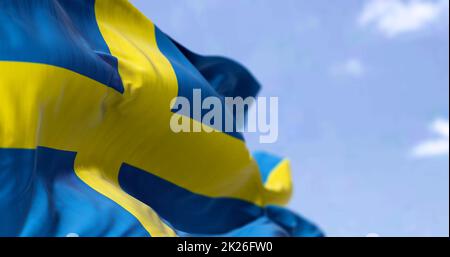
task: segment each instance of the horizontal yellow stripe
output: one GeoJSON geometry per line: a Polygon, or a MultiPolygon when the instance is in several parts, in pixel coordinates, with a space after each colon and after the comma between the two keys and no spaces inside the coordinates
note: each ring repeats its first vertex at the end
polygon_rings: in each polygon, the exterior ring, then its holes
{"type": "MultiPolygon", "coordinates": [[[[160,103],[164,94],[159,94],[160,86],[143,85],[137,90],[128,90],[127,94],[123,95],[95,81],[66,69],[42,64],[7,62],[0,62],[0,92],[0,148],[33,148],[41,146],[77,152],[77,158],[99,162],[124,162],[154,174],[193,192],[212,197],[233,197],[249,201],[259,205],[263,204],[263,188],[258,170],[243,142],[223,133],[175,133],[170,130],[169,123],[171,114],[169,104],[160,103]]],[[[105,170],[103,176],[117,182],[117,170],[113,171],[105,170]]]]}

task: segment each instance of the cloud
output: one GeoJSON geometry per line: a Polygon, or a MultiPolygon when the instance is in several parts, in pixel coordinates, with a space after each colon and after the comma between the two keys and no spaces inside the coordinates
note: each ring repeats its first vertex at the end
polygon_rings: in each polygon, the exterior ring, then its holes
{"type": "Polygon", "coordinates": [[[371,25],[373,25],[383,34],[388,37],[393,37],[403,33],[415,31],[422,29],[431,24],[435,23],[445,16],[448,17],[448,12],[449,4],[448,0],[370,0],[364,8],[359,18],[359,24],[364,27],[371,25]]]}
{"type": "Polygon", "coordinates": [[[419,144],[413,148],[412,152],[413,156],[421,158],[426,157],[449,155],[449,120],[437,119],[430,125],[430,130],[440,137],[433,139],[427,140],[419,144]]]}
{"type": "Polygon", "coordinates": [[[365,73],[365,68],[361,60],[357,58],[350,58],[345,61],[332,67],[331,71],[332,75],[339,76],[348,76],[356,78],[362,77],[365,73]]]}

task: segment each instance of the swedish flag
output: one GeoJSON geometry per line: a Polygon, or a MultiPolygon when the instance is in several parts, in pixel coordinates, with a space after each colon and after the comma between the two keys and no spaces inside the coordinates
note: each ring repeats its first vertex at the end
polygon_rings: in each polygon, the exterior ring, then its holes
{"type": "Polygon", "coordinates": [[[82,236],[318,236],[322,233],[313,225],[282,207],[289,199],[291,192],[289,162],[263,153],[251,156],[241,135],[229,133],[173,133],[169,127],[169,121],[173,113],[169,107],[173,97],[186,95],[194,89],[201,88],[205,96],[254,96],[259,88],[258,82],[242,66],[228,59],[196,55],[172,40],[125,0],[1,0],[0,5],[0,207],[0,236],[64,236],[74,233],[82,236]]]}

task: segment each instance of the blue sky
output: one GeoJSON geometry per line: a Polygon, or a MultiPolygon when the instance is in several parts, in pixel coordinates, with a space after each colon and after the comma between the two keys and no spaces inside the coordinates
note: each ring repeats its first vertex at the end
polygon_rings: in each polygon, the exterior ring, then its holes
{"type": "Polygon", "coordinates": [[[193,51],[203,54],[223,55],[239,61],[251,70],[263,86],[262,96],[279,96],[279,140],[274,144],[259,144],[257,135],[246,135],[251,150],[266,150],[291,158],[296,189],[290,207],[316,222],[331,236],[363,236],[374,233],[384,236],[449,236],[449,122],[449,31],[448,0],[364,0],[348,0],[339,2],[302,0],[235,0],[186,0],[144,1],[132,0],[134,4],[164,31],[193,51]]]}

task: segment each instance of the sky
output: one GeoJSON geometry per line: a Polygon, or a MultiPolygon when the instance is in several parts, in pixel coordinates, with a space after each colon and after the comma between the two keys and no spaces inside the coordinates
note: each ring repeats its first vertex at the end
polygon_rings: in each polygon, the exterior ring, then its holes
{"type": "Polygon", "coordinates": [[[245,65],[262,84],[261,96],[279,96],[279,138],[275,144],[258,144],[258,135],[248,133],[246,140],[251,151],[264,150],[289,158],[292,164],[295,189],[289,208],[314,221],[330,236],[449,236],[449,0],[348,0],[344,1],[308,0],[163,0],[131,0],[135,5],[161,29],[182,44],[197,53],[230,57],[245,65]]]}

